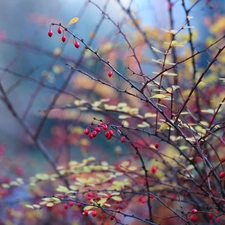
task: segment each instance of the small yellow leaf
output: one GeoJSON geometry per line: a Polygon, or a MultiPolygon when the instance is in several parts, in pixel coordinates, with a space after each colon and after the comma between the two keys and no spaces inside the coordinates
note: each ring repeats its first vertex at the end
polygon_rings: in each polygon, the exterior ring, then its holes
{"type": "Polygon", "coordinates": [[[65,192],[65,193],[69,192],[69,189],[66,187],[59,185],[57,189],[56,190],[56,191],[61,192],[65,192]]]}
{"type": "Polygon", "coordinates": [[[163,94],[157,94],[151,97],[152,98],[160,98],[158,99],[164,98],[167,96],[163,94]]]}
{"type": "Polygon", "coordinates": [[[33,204],[33,207],[36,209],[40,209],[41,208],[40,205],[36,204],[33,204]]]}
{"type": "Polygon", "coordinates": [[[175,73],[168,72],[164,72],[163,75],[172,76],[177,76],[177,74],[175,73]]]}
{"type": "Polygon", "coordinates": [[[154,52],[155,52],[159,53],[164,54],[163,52],[156,48],[152,46],[151,47],[154,52]]]}
{"type": "Polygon", "coordinates": [[[35,209],[34,208],[32,205],[28,205],[27,203],[26,207],[31,209],[35,209]]]}
{"type": "Polygon", "coordinates": [[[122,201],[122,198],[118,196],[112,196],[111,198],[116,201],[122,201]]]}
{"type": "Polygon", "coordinates": [[[69,22],[67,26],[68,26],[77,22],[78,22],[79,18],[78,20],[78,17],[73,17],[75,18],[72,18],[69,22]]]}
{"type": "Polygon", "coordinates": [[[129,161],[126,161],[122,162],[120,166],[123,167],[127,167],[131,164],[130,163],[129,161]]]}
{"type": "Polygon", "coordinates": [[[119,117],[117,118],[121,119],[125,119],[130,118],[130,115],[119,115],[119,117]]]}
{"type": "Polygon", "coordinates": [[[48,207],[53,207],[55,205],[51,202],[50,202],[45,205],[48,207]]]}
{"type": "Polygon", "coordinates": [[[172,93],[172,89],[173,88],[169,87],[165,90],[169,93],[172,93]]]}
{"type": "Polygon", "coordinates": [[[126,105],[128,104],[124,102],[120,102],[122,103],[119,103],[117,107],[120,108],[128,106],[126,105]]]}
{"type": "Polygon", "coordinates": [[[162,123],[159,129],[159,131],[161,131],[165,130],[169,127],[167,123],[162,123]]]}
{"type": "Polygon", "coordinates": [[[128,170],[133,171],[137,170],[137,167],[136,166],[132,166],[128,168],[128,170]]]}
{"type": "Polygon", "coordinates": [[[5,188],[9,188],[12,187],[8,184],[2,184],[2,187],[5,188]]]}
{"type": "Polygon", "coordinates": [[[89,210],[97,207],[94,206],[86,206],[86,208],[85,206],[83,210],[89,210]]]}
{"type": "Polygon", "coordinates": [[[106,203],[107,199],[105,198],[103,199],[102,199],[99,201],[98,202],[99,205],[102,206],[106,203]]]}
{"type": "Polygon", "coordinates": [[[152,118],[150,117],[155,117],[156,115],[157,114],[149,113],[145,113],[144,116],[144,118],[150,118],[148,117],[152,118]]]}
{"type": "Polygon", "coordinates": [[[205,113],[214,114],[214,110],[212,109],[204,109],[206,110],[201,110],[201,112],[205,113]]]}

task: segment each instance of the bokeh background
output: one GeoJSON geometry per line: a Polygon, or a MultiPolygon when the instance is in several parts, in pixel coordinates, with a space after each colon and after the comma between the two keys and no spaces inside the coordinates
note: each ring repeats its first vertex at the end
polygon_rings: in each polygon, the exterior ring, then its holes
{"type": "MultiPolygon", "coordinates": [[[[0,81],[18,114],[26,125],[34,132],[37,128],[56,91],[42,86],[44,85],[60,88],[71,70],[64,63],[72,64],[84,55],[83,46],[79,49],[74,48],[73,44],[74,38],[66,33],[67,40],[65,44],[61,42],[61,36],[57,34],[57,27],[51,27],[54,33],[50,39],[47,34],[51,23],[60,23],[66,26],[72,17],[79,17],[79,22],[70,26],[70,31],[84,39],[87,43],[92,40],[91,47],[102,52],[107,55],[104,51],[110,50],[109,59],[113,61],[119,70],[125,73],[126,62],[117,55],[124,56],[128,48],[124,47],[124,39],[119,35],[116,27],[108,19],[104,19],[97,32],[93,33],[101,20],[102,14],[97,7],[87,1],[69,0],[40,1],[26,0],[0,1],[0,81]],[[118,47],[123,46],[118,54],[118,47]],[[111,59],[114,55],[117,59],[111,59]]],[[[107,142],[100,138],[92,143],[92,152],[89,152],[89,146],[84,139],[80,146],[82,129],[86,128],[93,120],[94,114],[78,113],[71,110],[63,110],[57,109],[52,112],[41,130],[39,138],[55,158],[58,163],[63,163],[72,159],[80,160],[88,155],[92,155],[112,162],[116,160],[115,151],[120,152],[118,145],[118,139],[109,146],[107,142]],[[72,127],[75,131],[71,136],[70,132],[72,127]],[[99,144],[104,151],[98,151],[99,144]]],[[[16,177],[24,176],[28,177],[37,172],[43,172],[50,169],[48,163],[7,107],[1,93],[0,110],[0,179],[1,183],[12,180],[16,177]]],[[[132,1],[124,0],[120,3],[126,8],[130,6],[135,18],[143,28],[153,30],[158,28],[171,29],[168,15],[168,1],[164,0],[138,0],[132,1]]],[[[203,0],[190,12],[193,17],[192,24],[196,28],[197,42],[196,48],[203,48],[205,44],[203,41],[206,36],[210,37],[211,31],[207,26],[224,14],[225,5],[223,0],[217,0],[207,1],[203,0]]],[[[94,0],[94,3],[102,8],[116,24],[118,23],[129,38],[138,36],[127,16],[117,1],[94,0]]],[[[113,93],[96,92],[95,86],[91,82],[85,86],[83,80],[75,73],[66,89],[78,98],[96,100],[100,97],[110,97],[113,93]]],[[[96,76],[102,76],[107,73],[106,69],[99,64],[93,57],[85,53],[83,62],[78,67],[96,76]]],[[[181,5],[182,1],[173,1],[174,29],[178,29],[185,21],[185,15],[181,5]]],[[[8,204],[17,198],[29,198],[25,188],[4,199],[4,204],[8,204]]],[[[75,97],[62,96],[57,102],[57,108],[71,107],[75,97]]],[[[151,58],[151,53],[140,47],[140,54],[146,53],[142,59],[151,58]]],[[[224,16],[221,25],[221,33],[225,30],[224,16]]],[[[146,71],[150,70],[152,65],[147,62],[145,66],[146,71]]],[[[186,0],[185,0],[188,8],[194,1],[186,0]]],[[[124,153],[128,153],[130,149],[123,149],[124,153]]],[[[205,65],[200,59],[199,64],[205,65]]],[[[207,53],[202,56],[207,58],[207,53]]],[[[115,79],[115,83],[121,81],[115,79]]],[[[159,38],[162,33],[158,32],[159,38]]],[[[104,117],[98,115],[100,119],[104,117]]]]}

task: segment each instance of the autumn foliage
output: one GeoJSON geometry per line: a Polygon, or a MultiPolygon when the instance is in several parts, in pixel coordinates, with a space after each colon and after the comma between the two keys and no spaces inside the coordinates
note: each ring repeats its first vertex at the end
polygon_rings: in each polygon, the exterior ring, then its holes
{"type": "Polygon", "coordinates": [[[33,70],[27,74],[11,68],[21,59],[18,58],[1,68],[0,97],[2,105],[17,123],[24,134],[20,141],[23,145],[23,150],[11,154],[7,142],[1,139],[0,154],[1,159],[0,198],[0,224],[97,224],[101,225],[122,224],[150,224],[154,225],[191,224],[225,224],[225,218],[225,182],[224,154],[225,144],[225,113],[224,109],[225,95],[225,52],[224,17],[218,13],[220,3],[213,5],[213,1],[166,0],[164,9],[167,16],[166,25],[146,25],[139,17],[138,9],[132,2],[125,7],[120,0],[114,1],[122,16],[118,22],[112,11],[107,8],[109,1],[102,5],[91,0],[84,3],[81,15],[89,5],[98,13],[100,19],[90,31],[89,37],[84,38],[82,32],[77,33],[76,26],[84,25],[84,18],[75,15],[68,23],[51,20],[41,32],[46,36],[42,48],[6,37],[1,39],[1,43],[15,48],[19,45],[26,51],[35,51],[40,55],[48,56],[52,61],[47,68],[42,68],[41,75],[32,76],[33,70]],[[23,83],[35,85],[33,89],[25,88],[26,102],[22,110],[15,101],[17,90],[23,83]],[[203,39],[199,31],[195,12],[204,21],[205,31],[203,39]],[[108,34],[101,38],[103,23],[108,23],[112,28],[108,34]],[[178,5],[184,19],[178,19],[176,12],[178,5]],[[4,82],[6,75],[14,77],[9,83],[4,82]],[[56,41],[55,49],[46,47],[56,41]],[[211,16],[202,14],[209,9],[211,16]],[[66,47],[71,53],[63,54],[66,47]],[[41,97],[41,105],[37,100],[40,93],[41,97]]]}

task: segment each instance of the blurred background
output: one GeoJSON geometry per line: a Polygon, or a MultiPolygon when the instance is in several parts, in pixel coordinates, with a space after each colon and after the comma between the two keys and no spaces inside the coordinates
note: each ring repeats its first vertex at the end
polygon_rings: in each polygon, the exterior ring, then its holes
{"type": "MultiPolygon", "coordinates": [[[[146,32],[150,30],[155,38],[161,38],[161,32],[154,33],[156,29],[171,29],[170,24],[168,8],[169,1],[165,0],[150,1],[146,0],[138,1],[121,0],[119,5],[117,0],[108,1],[100,0],[93,0],[94,4],[87,1],[69,0],[40,1],[22,0],[0,1],[0,81],[12,105],[23,122],[34,134],[52,100],[67,78],[71,70],[65,64],[75,65],[81,59],[78,67],[97,77],[101,77],[108,72],[95,58],[85,51],[83,44],[78,50],[73,46],[74,38],[66,32],[67,42],[62,44],[61,37],[57,32],[57,26],[49,26],[53,23],[60,23],[66,26],[72,17],[79,17],[79,21],[75,24],[69,26],[69,30],[79,37],[84,39],[93,49],[98,50],[108,59],[112,61],[119,71],[126,73],[125,69],[127,65],[123,59],[128,49],[115,24],[120,26],[129,39],[137,43],[138,34],[130,19],[123,9],[130,7],[135,19],[146,32]],[[103,15],[96,5],[105,11],[116,24],[105,18],[100,22],[103,15]],[[47,34],[49,29],[53,30],[53,35],[50,39],[47,34]]],[[[103,89],[99,91],[93,84],[75,72],[73,77],[65,89],[72,96],[62,95],[54,106],[58,109],[52,110],[39,135],[39,139],[47,148],[59,164],[72,159],[80,160],[90,154],[90,144],[92,148],[91,155],[97,156],[101,153],[101,159],[116,161],[115,150],[118,154],[122,151],[118,145],[118,139],[109,146],[107,142],[101,138],[91,143],[81,137],[83,131],[93,120],[96,115],[92,112],[85,113],[71,110],[60,110],[60,108],[71,107],[74,101],[80,99],[90,99],[94,101],[100,98],[120,98],[119,94],[112,92],[107,92],[103,89]],[[100,144],[102,149],[107,151],[97,151],[100,144]],[[111,148],[114,152],[108,152],[111,148]]],[[[37,172],[43,172],[50,168],[48,163],[33,142],[6,105],[4,97],[1,92],[0,111],[0,171],[0,182],[4,183],[18,176],[28,177],[37,172]]],[[[225,5],[223,0],[214,0],[208,1],[202,0],[189,14],[194,17],[190,24],[196,27],[197,44],[196,49],[205,47],[202,41],[206,37],[211,36],[211,32],[208,28],[209,24],[212,25],[217,18],[224,14],[225,5]]],[[[179,29],[184,23],[186,18],[182,6],[182,1],[172,1],[173,5],[174,29],[179,29]]],[[[152,66],[148,61],[152,57],[151,53],[140,47],[140,54],[146,62],[145,68],[148,72],[152,66]]],[[[26,190],[10,196],[7,200],[26,197],[26,190]]],[[[194,1],[184,0],[188,9],[194,1]]],[[[225,21],[221,22],[221,33],[225,30],[225,21]]],[[[97,115],[99,119],[106,119],[107,115],[97,115]]],[[[124,153],[130,152],[128,149],[123,149],[124,153]]],[[[115,82],[119,83],[121,81],[115,78],[115,82]]]]}

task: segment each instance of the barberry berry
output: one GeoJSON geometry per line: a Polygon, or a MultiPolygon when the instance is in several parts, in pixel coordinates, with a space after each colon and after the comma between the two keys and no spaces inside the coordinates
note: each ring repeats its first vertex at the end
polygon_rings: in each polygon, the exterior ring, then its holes
{"type": "Polygon", "coordinates": [[[220,179],[224,178],[225,176],[225,172],[221,172],[219,175],[220,179]]]}
{"type": "Polygon", "coordinates": [[[51,30],[48,31],[48,36],[51,37],[52,37],[53,33],[53,31],[51,30]]]}
{"type": "Polygon", "coordinates": [[[74,202],[73,201],[69,201],[69,205],[71,208],[74,204],[74,202]]]}
{"type": "Polygon", "coordinates": [[[84,134],[88,135],[90,133],[89,129],[84,129],[84,134]]]}
{"type": "Polygon", "coordinates": [[[77,41],[75,41],[74,44],[75,47],[78,48],[80,47],[80,43],[77,41]]]}
{"type": "Polygon", "coordinates": [[[151,170],[154,175],[157,171],[157,167],[155,166],[154,165],[151,169],[151,170]]]}
{"type": "Polygon", "coordinates": [[[96,217],[97,213],[97,211],[95,210],[92,211],[92,216],[95,217],[96,217]]]}
{"type": "Polygon", "coordinates": [[[126,139],[125,135],[124,137],[123,135],[120,140],[121,143],[124,143],[126,139]]]}
{"type": "Polygon", "coordinates": [[[113,73],[113,71],[111,70],[108,71],[108,76],[111,77],[112,77],[113,73]]]}
{"type": "Polygon", "coordinates": [[[62,32],[62,30],[59,26],[57,31],[60,35],[62,32]]]}
{"type": "Polygon", "coordinates": [[[63,35],[61,39],[63,43],[64,42],[66,41],[66,36],[63,35]]]}

